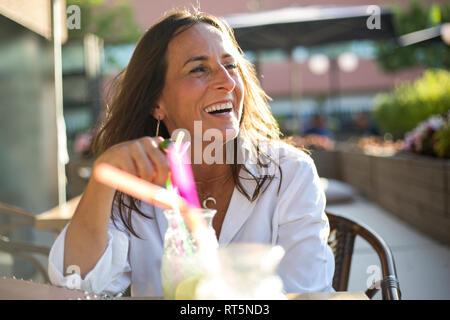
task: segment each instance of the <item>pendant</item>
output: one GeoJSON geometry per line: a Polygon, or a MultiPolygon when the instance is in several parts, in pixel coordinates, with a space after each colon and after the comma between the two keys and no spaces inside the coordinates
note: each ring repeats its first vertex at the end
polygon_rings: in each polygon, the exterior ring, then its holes
{"type": "Polygon", "coordinates": [[[205,199],[204,199],[202,203],[202,207],[205,209],[211,209],[207,207],[207,203],[208,201],[212,201],[214,204],[215,206],[216,202],[216,199],[213,197],[209,197],[205,199]]]}

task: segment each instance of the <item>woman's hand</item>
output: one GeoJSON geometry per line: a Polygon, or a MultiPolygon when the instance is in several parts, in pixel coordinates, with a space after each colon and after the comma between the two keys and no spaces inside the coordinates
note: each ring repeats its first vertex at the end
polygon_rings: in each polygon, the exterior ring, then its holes
{"type": "Polygon", "coordinates": [[[94,163],[93,170],[101,163],[106,163],[132,174],[149,182],[159,185],[164,185],[168,177],[169,171],[169,167],[167,159],[163,151],[159,148],[159,144],[165,140],[161,137],[143,137],[141,138],[120,143],[113,146],[100,155],[94,163]]]}
{"type": "MultiPolygon", "coordinates": [[[[64,270],[73,265],[79,266],[82,279],[86,276],[95,266],[107,247],[108,239],[107,233],[111,215],[113,201],[116,190],[101,183],[95,179],[91,177],[66,232],[64,255],[64,270]]],[[[117,144],[111,147],[100,155],[93,164],[93,172],[97,169],[100,164],[108,164],[152,183],[160,185],[164,185],[168,177],[169,165],[165,155],[158,145],[164,139],[160,137],[143,137],[138,139],[117,144]]]]}

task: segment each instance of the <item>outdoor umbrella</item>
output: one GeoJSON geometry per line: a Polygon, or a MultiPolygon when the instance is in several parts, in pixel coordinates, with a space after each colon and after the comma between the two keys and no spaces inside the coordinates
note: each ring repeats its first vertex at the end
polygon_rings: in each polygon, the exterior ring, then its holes
{"type": "Polygon", "coordinates": [[[290,50],[298,46],[312,46],[344,41],[368,39],[392,39],[396,37],[392,14],[389,10],[376,6],[312,6],[308,7],[287,7],[281,9],[244,14],[234,14],[224,18],[233,29],[237,40],[242,49],[255,51],[273,49],[281,49],[290,50]]]}

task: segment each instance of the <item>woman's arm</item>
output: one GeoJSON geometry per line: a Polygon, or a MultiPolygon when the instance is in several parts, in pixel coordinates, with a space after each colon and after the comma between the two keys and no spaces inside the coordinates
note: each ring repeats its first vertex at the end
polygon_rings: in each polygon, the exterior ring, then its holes
{"type": "Polygon", "coordinates": [[[325,195],[313,161],[308,156],[289,168],[289,172],[282,176],[292,176],[290,181],[284,188],[277,207],[278,221],[278,236],[277,243],[285,249],[286,253],[280,264],[279,271],[284,283],[287,292],[308,292],[335,291],[332,287],[332,280],[334,272],[334,257],[330,248],[327,243],[329,232],[328,220],[324,211],[326,202],[325,195]]]}
{"type": "MultiPolygon", "coordinates": [[[[106,249],[108,239],[107,235],[115,189],[110,188],[91,178],[86,188],[67,230],[64,248],[64,272],[68,274],[67,267],[76,265],[83,278],[92,270],[106,249]]],[[[163,141],[161,137],[156,138],[145,137],[138,139],[121,143],[112,147],[99,156],[92,167],[94,172],[100,163],[107,163],[150,182],[163,185],[167,179],[169,167],[165,156],[159,148],[159,142],[163,141]]]]}
{"type": "Polygon", "coordinates": [[[69,266],[77,266],[83,279],[89,271],[93,269],[99,259],[102,255],[106,248],[107,242],[107,232],[115,190],[105,186],[93,179],[90,179],[66,233],[64,253],[64,274],[71,273],[69,266]]]}

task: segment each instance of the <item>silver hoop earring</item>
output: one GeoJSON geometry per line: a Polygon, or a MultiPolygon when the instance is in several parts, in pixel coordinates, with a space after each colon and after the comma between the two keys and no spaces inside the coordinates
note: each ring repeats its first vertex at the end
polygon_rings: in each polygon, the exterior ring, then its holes
{"type": "Polygon", "coordinates": [[[160,117],[159,116],[157,120],[156,135],[155,134],[156,138],[159,134],[160,121],[160,117]]]}

